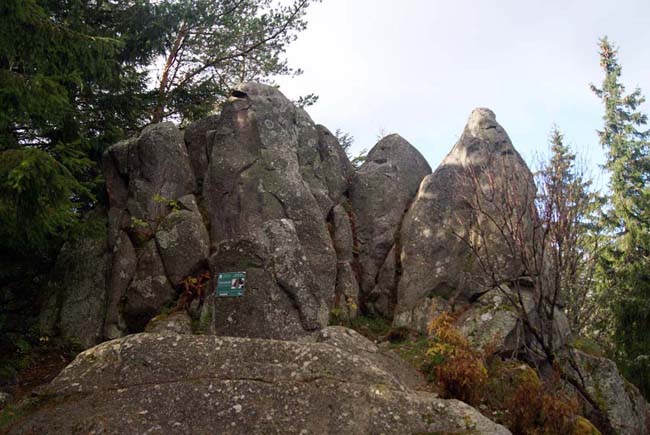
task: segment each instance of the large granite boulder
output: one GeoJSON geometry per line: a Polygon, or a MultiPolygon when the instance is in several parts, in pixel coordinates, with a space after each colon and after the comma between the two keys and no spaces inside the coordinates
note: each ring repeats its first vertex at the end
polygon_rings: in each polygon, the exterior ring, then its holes
{"type": "Polygon", "coordinates": [[[162,314],[153,318],[147,325],[144,332],[162,334],[169,334],[192,335],[192,319],[188,313],[184,311],[177,311],[169,314],[162,314]]]}
{"type": "MultiPolygon", "coordinates": [[[[522,273],[521,267],[511,257],[496,229],[492,232],[489,226],[489,208],[485,214],[477,213],[475,206],[470,205],[477,196],[482,200],[491,195],[496,195],[507,186],[508,191],[521,197],[522,211],[516,216],[524,216],[523,225],[532,225],[532,218],[525,215],[535,190],[531,172],[490,110],[486,109],[476,109],[472,113],[462,136],[434,173],[424,178],[416,196],[402,223],[400,239],[401,249],[399,255],[401,275],[398,283],[396,316],[419,309],[418,305],[428,304],[427,299],[438,297],[449,301],[452,306],[456,303],[468,303],[487,290],[486,274],[476,257],[462,238],[468,239],[474,236],[476,219],[482,219],[481,230],[493,235],[484,237],[489,241],[488,247],[482,247],[490,252],[490,260],[499,266],[495,268],[504,282],[519,277],[522,273]]],[[[481,204],[483,208],[491,204],[481,204]]]]}
{"type": "Polygon", "coordinates": [[[129,197],[127,201],[127,208],[131,216],[149,222],[155,227],[158,223],[169,211],[167,201],[172,201],[180,197],[193,192],[195,188],[195,180],[186,147],[183,139],[183,135],[173,123],[167,122],[149,125],[142,132],[135,143],[129,147],[128,162],[128,183],[129,197]]]}
{"type": "Polygon", "coordinates": [[[119,142],[108,149],[102,158],[110,207],[129,211],[129,216],[146,222],[155,227],[168,212],[168,201],[172,201],[195,190],[195,179],[183,135],[173,123],[167,122],[151,125],[145,128],[138,137],[119,142]]]}
{"type": "Polygon", "coordinates": [[[197,271],[209,256],[209,235],[199,212],[187,210],[175,210],[166,216],[162,221],[155,234],[156,242],[165,268],[166,274],[172,285],[177,286],[189,275],[197,271]]]}
{"type": "Polygon", "coordinates": [[[404,328],[413,330],[424,334],[428,334],[428,328],[433,318],[438,316],[443,313],[449,313],[455,311],[447,300],[441,297],[434,296],[425,298],[409,310],[405,310],[395,313],[392,325],[396,328],[404,328]]]}
{"type": "Polygon", "coordinates": [[[129,332],[137,332],[142,331],[150,319],[159,313],[161,309],[170,304],[175,300],[176,293],[167,277],[164,267],[154,240],[150,240],[141,247],[138,253],[136,271],[125,293],[122,303],[122,315],[129,332]]]}
{"type": "Polygon", "coordinates": [[[196,179],[198,189],[202,187],[207,172],[210,143],[219,119],[219,115],[211,115],[190,124],[184,129],[184,138],[191,166],[196,179]]]}
{"type": "Polygon", "coordinates": [[[340,319],[351,319],[356,317],[359,311],[360,299],[360,291],[357,276],[354,270],[354,237],[349,216],[349,210],[350,206],[347,202],[345,206],[340,204],[332,209],[330,223],[332,230],[332,237],[333,243],[337,256],[337,273],[335,297],[335,301],[336,313],[340,319]]]}
{"type": "Polygon", "coordinates": [[[107,299],[106,288],[110,265],[110,257],[107,247],[106,238],[100,239],[87,239],[65,242],[55,264],[52,279],[47,288],[49,294],[45,305],[42,309],[40,318],[41,332],[48,335],[59,333],[62,337],[84,348],[90,347],[102,341],[104,317],[107,299]]]}
{"type": "Polygon", "coordinates": [[[342,326],[329,326],[302,339],[303,342],[324,343],[354,355],[361,356],[393,377],[395,381],[408,389],[417,390],[430,390],[430,386],[424,376],[395,352],[385,347],[379,346],[356,331],[342,326]]]}
{"type": "MultiPolygon", "coordinates": [[[[358,169],[351,188],[351,202],[354,210],[359,253],[360,279],[361,291],[367,296],[377,284],[377,274],[386,260],[392,246],[400,241],[395,239],[404,215],[415,195],[423,177],[431,173],[431,169],[425,159],[415,148],[399,135],[392,134],[383,138],[370,150],[363,165],[358,169]]],[[[394,295],[383,296],[394,302],[394,295]]],[[[370,306],[376,297],[367,301],[370,306]]],[[[389,311],[380,314],[391,315],[389,311]]],[[[390,292],[390,286],[385,290],[390,292]]]]}
{"type": "MultiPolygon", "coordinates": [[[[513,304],[508,296],[508,292],[515,297],[509,288],[493,289],[484,294],[462,313],[456,322],[457,328],[465,335],[472,346],[481,351],[488,351],[510,356],[514,355],[526,344],[519,306],[519,304],[513,304]]],[[[523,304],[529,312],[533,310],[535,303],[529,292],[522,293],[523,304]]]]}
{"type": "Polygon", "coordinates": [[[318,134],[314,124],[305,112],[297,108],[275,88],[258,84],[246,84],[237,89],[224,105],[214,136],[207,177],[203,191],[211,221],[211,242],[214,248],[226,240],[255,240],[259,238],[259,230],[266,221],[277,219],[292,220],[306,259],[305,271],[313,272],[317,294],[331,306],[334,298],[336,274],[336,257],[325,221],[324,202],[331,203],[322,173],[319,169],[318,134]]]}
{"type": "Polygon", "coordinates": [[[338,204],[342,202],[344,195],[348,190],[354,175],[355,170],[348,157],[335,136],[325,127],[321,125],[316,126],[318,134],[318,145],[317,145],[321,168],[322,176],[326,185],[329,197],[334,204],[338,204]]]}
{"type": "Polygon", "coordinates": [[[589,354],[576,349],[570,349],[562,355],[561,362],[562,371],[569,379],[569,385],[575,389],[581,399],[584,406],[585,415],[604,433],[612,433],[618,435],[642,435],[650,433],[650,408],[638,389],[626,380],[622,376],[614,362],[606,358],[589,354]]]}
{"type": "Polygon", "coordinates": [[[411,388],[390,372],[390,364],[381,364],[381,356],[372,351],[370,342],[362,352],[352,351],[340,340],[317,342],[293,342],[229,337],[166,335],[145,333],[114,340],[83,352],[32,401],[30,410],[7,430],[10,434],[91,433],[119,434],[154,433],[209,433],[240,434],[263,433],[314,434],[346,434],[465,433],[498,435],[510,433],[507,429],[490,421],[473,408],[457,400],[443,400],[430,393],[411,388]]]}
{"type": "Polygon", "coordinates": [[[327,325],[329,313],[327,302],[316,291],[317,287],[315,278],[308,268],[306,257],[299,240],[293,222],[287,219],[266,221],[262,227],[264,240],[269,254],[270,266],[277,283],[290,298],[298,309],[300,314],[301,322],[305,330],[314,330],[319,329],[327,325]]]}
{"type": "Polygon", "coordinates": [[[111,147],[103,154],[102,165],[103,171],[106,182],[106,190],[110,207],[118,209],[125,209],[127,204],[128,194],[129,166],[128,161],[129,151],[131,147],[136,146],[137,138],[132,138],[118,142],[111,147]]]}
{"type": "Polygon", "coordinates": [[[534,335],[524,327],[523,318],[524,312],[531,325],[538,331],[543,331],[542,338],[555,351],[561,351],[571,341],[572,335],[566,314],[556,306],[553,314],[552,331],[545,323],[546,329],[540,324],[537,301],[531,288],[518,288],[503,284],[498,288],[493,288],[483,294],[463,311],[455,322],[461,333],[465,335],[472,346],[481,351],[500,354],[507,357],[518,354],[523,354],[527,350],[532,350],[539,355],[543,355],[544,351],[534,335]]]}
{"type": "Polygon", "coordinates": [[[120,310],[120,305],[125,294],[135,274],[137,265],[137,255],[134,247],[129,237],[125,232],[120,230],[119,234],[114,243],[112,254],[112,264],[107,289],[107,302],[103,333],[105,338],[112,339],[123,336],[127,329],[120,310]]]}
{"type": "Polygon", "coordinates": [[[210,242],[208,233],[192,192],[197,190],[193,165],[199,170],[207,168],[207,158],[201,159],[201,150],[206,153],[208,129],[215,118],[208,118],[203,122],[190,125],[184,135],[173,123],[154,124],[145,128],[139,136],[119,142],[108,149],[102,157],[110,208],[108,212],[108,243],[112,258],[110,272],[105,292],[107,300],[105,313],[99,314],[103,327],[101,339],[113,339],[129,332],[139,332],[159,310],[174,301],[176,294],[174,286],[179,286],[184,278],[207,265],[210,242]],[[192,147],[192,160],[188,152],[186,142],[192,147]]]}
{"type": "Polygon", "coordinates": [[[298,338],[327,325],[329,311],[326,302],[317,290],[314,276],[309,269],[293,222],[287,219],[265,221],[257,238],[249,240],[243,239],[222,242],[210,260],[211,276],[217,277],[219,273],[240,271],[246,273],[246,287],[243,297],[218,297],[213,299],[215,331],[218,335],[225,335],[282,339],[288,340],[298,338]]]}

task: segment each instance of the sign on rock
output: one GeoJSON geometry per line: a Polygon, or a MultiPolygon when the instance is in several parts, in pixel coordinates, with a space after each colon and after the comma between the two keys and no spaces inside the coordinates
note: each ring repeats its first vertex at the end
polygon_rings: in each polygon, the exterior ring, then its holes
{"type": "Polygon", "coordinates": [[[246,272],[229,272],[227,273],[221,273],[218,275],[217,286],[215,291],[217,297],[238,297],[243,296],[245,288],[246,278],[246,272]]]}

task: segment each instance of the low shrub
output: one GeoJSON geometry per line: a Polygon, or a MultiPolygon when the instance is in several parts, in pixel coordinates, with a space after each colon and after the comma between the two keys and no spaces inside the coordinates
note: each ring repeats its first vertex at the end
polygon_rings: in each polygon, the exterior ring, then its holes
{"type": "Polygon", "coordinates": [[[566,434],[579,435],[586,434],[595,435],[600,434],[590,422],[579,415],[579,401],[570,391],[566,390],[557,374],[550,379],[542,381],[534,369],[522,362],[513,360],[502,361],[500,357],[482,353],[472,348],[468,341],[454,325],[454,318],[447,312],[434,317],[429,326],[428,348],[426,352],[427,361],[419,366],[429,376],[429,380],[436,383],[442,396],[446,398],[455,398],[483,409],[489,417],[509,428],[514,435],[551,435],[566,434]]]}
{"type": "Polygon", "coordinates": [[[580,408],[578,400],[571,392],[566,390],[557,374],[547,381],[542,381],[534,370],[524,363],[517,361],[504,361],[497,358],[491,362],[488,370],[489,378],[486,394],[486,406],[491,409],[496,420],[505,425],[516,435],[598,434],[598,432],[585,431],[593,427],[589,422],[578,414],[580,408]]]}
{"type": "Polygon", "coordinates": [[[482,401],[488,377],[482,354],[472,348],[467,340],[453,325],[453,318],[447,313],[443,313],[433,319],[429,326],[430,344],[427,355],[430,359],[428,370],[433,373],[435,378],[441,389],[445,398],[455,398],[473,405],[478,405],[482,401]]]}

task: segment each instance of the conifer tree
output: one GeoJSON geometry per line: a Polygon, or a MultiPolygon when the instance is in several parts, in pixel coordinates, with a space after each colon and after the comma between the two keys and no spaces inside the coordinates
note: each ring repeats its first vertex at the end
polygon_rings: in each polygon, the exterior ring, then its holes
{"type": "Polygon", "coordinates": [[[556,271],[557,287],[561,289],[561,296],[574,333],[579,335],[593,337],[598,336],[605,313],[602,307],[602,293],[595,286],[597,257],[602,241],[597,215],[600,205],[600,199],[596,193],[591,190],[591,183],[569,146],[565,144],[563,135],[557,126],[550,133],[550,158],[542,166],[536,177],[538,189],[538,206],[541,216],[545,217],[542,222],[549,232],[551,242],[548,256],[556,271]]]}
{"type": "MultiPolygon", "coordinates": [[[[165,7],[177,18],[168,28],[165,35],[166,43],[161,57],[164,65],[157,77],[157,90],[151,118],[154,123],[171,117],[181,121],[196,119],[215,109],[216,105],[225,99],[236,84],[247,81],[267,79],[272,76],[300,73],[291,69],[283,55],[287,47],[306,26],[303,18],[310,0],[294,0],[290,2],[278,3],[268,0],[191,0],[177,1],[165,0],[158,7],[165,7]]],[[[313,94],[299,100],[299,105],[308,105],[318,99],[313,94]]]]}
{"type": "Polygon", "coordinates": [[[646,397],[650,397],[650,310],[650,183],[650,135],[646,128],[647,116],[638,109],[645,99],[638,88],[628,94],[620,80],[621,72],[617,50],[605,37],[600,42],[600,63],[605,75],[601,87],[591,86],[594,93],[600,98],[605,109],[603,129],[599,131],[600,141],[606,152],[607,158],[605,166],[609,171],[610,207],[607,211],[607,225],[614,238],[602,261],[607,283],[614,291],[612,306],[615,319],[613,338],[617,356],[628,378],[639,386],[646,397]]]}
{"type": "Polygon", "coordinates": [[[287,46],[305,26],[303,15],[310,0],[297,0],[279,5],[269,0],[226,0],[217,2],[205,0],[124,0],[120,2],[101,0],[4,0],[0,4],[0,250],[12,258],[19,252],[26,258],[55,251],[59,244],[84,228],[78,224],[81,212],[94,206],[104,193],[102,175],[98,164],[105,149],[122,138],[134,134],[148,123],[170,118],[175,121],[192,120],[214,109],[216,104],[225,98],[235,83],[241,80],[261,80],[272,75],[292,73],[283,56],[287,46]]]}
{"type": "Polygon", "coordinates": [[[119,47],[117,40],[85,33],[74,1],[69,8],[61,2],[53,1],[47,4],[34,0],[5,0],[0,5],[0,160],[0,244],[3,254],[31,256],[35,259],[47,251],[52,237],[67,237],[74,226],[76,213],[93,199],[93,187],[97,183],[92,171],[92,136],[101,133],[93,130],[89,115],[95,112],[96,99],[90,97],[102,84],[115,82],[119,65],[114,59],[119,47]]]}

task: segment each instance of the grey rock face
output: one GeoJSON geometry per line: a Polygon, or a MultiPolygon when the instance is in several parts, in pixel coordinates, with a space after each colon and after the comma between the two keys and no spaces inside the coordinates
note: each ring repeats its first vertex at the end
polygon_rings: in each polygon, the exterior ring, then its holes
{"type": "Polygon", "coordinates": [[[196,198],[193,194],[189,194],[178,198],[177,202],[183,209],[200,215],[200,211],[197,202],[196,198]]]}
{"type": "MultiPolygon", "coordinates": [[[[108,239],[112,257],[110,275],[105,292],[108,298],[105,316],[99,315],[103,324],[102,338],[111,339],[124,335],[127,331],[140,331],[157,311],[174,300],[175,294],[172,285],[177,285],[203,261],[207,260],[209,252],[209,236],[202,220],[195,198],[191,193],[196,189],[194,173],[182,133],[171,122],[147,126],[138,137],[120,142],[108,149],[103,158],[110,208],[108,214],[108,239]]],[[[207,144],[199,131],[209,124],[208,119],[205,123],[192,126],[186,134],[188,141],[193,147],[195,157],[201,154],[197,150],[207,144]]],[[[196,160],[198,166],[206,162],[196,160]]]]}
{"type": "Polygon", "coordinates": [[[274,88],[255,84],[246,84],[236,91],[223,108],[221,117],[214,137],[213,148],[203,193],[207,203],[211,221],[211,240],[214,247],[224,240],[255,239],[264,222],[276,219],[288,219],[293,221],[309,267],[314,275],[319,296],[328,302],[333,299],[336,275],[336,259],[321,207],[313,193],[319,184],[322,191],[326,192],[325,184],[315,170],[318,161],[317,144],[318,137],[313,123],[305,113],[295,108],[291,102],[274,88]]]}
{"type": "Polygon", "coordinates": [[[327,326],[329,312],[327,302],[322,299],[321,295],[315,292],[317,286],[313,275],[308,268],[306,257],[299,242],[294,224],[290,220],[282,219],[280,220],[271,220],[264,223],[262,229],[271,261],[270,265],[277,283],[289,296],[293,300],[299,311],[302,325],[305,330],[315,330],[327,326]]]}
{"type": "Polygon", "coordinates": [[[316,126],[318,134],[318,152],[320,159],[323,177],[326,185],[329,196],[334,204],[338,204],[342,201],[344,193],[348,190],[355,171],[345,152],[334,135],[325,127],[321,125],[316,126]]]}
{"type": "Polygon", "coordinates": [[[306,342],[324,343],[351,354],[361,356],[365,359],[372,361],[373,365],[378,367],[394,377],[394,381],[408,389],[417,390],[425,390],[430,388],[427,384],[425,379],[421,373],[414,369],[412,365],[408,363],[391,350],[383,349],[354,330],[341,326],[329,326],[302,340],[306,342]]]}
{"type": "Polygon", "coordinates": [[[114,245],[112,255],[112,263],[108,285],[106,313],[104,323],[104,336],[109,339],[117,338],[124,335],[126,331],[126,326],[119,309],[121,301],[125,294],[127,289],[131,282],[136,271],[137,261],[136,252],[128,236],[124,231],[120,231],[119,235],[114,245]]]}
{"type": "Polygon", "coordinates": [[[184,138],[188,153],[191,166],[195,175],[196,181],[199,188],[203,185],[208,166],[208,146],[209,140],[212,136],[218,122],[219,115],[212,115],[192,123],[187,126],[184,132],[184,138]]]}
{"type": "Polygon", "coordinates": [[[52,292],[52,302],[49,309],[43,311],[41,321],[45,333],[51,334],[58,329],[62,337],[77,343],[85,348],[91,347],[101,341],[104,315],[106,307],[106,298],[107,278],[109,267],[109,258],[105,239],[94,240],[86,239],[78,241],[65,243],[60,253],[55,266],[53,280],[48,290],[52,292]]]}
{"type": "Polygon", "coordinates": [[[102,161],[104,175],[106,180],[107,195],[109,200],[110,207],[125,208],[128,197],[128,160],[129,148],[134,145],[135,141],[133,138],[119,142],[112,146],[104,153],[102,161]]]}
{"type": "Polygon", "coordinates": [[[293,339],[327,326],[329,312],[327,304],[318,293],[314,277],[309,268],[293,222],[287,219],[268,220],[263,224],[258,237],[253,241],[242,240],[222,242],[210,262],[213,276],[217,277],[219,273],[241,271],[246,271],[246,290],[242,297],[228,298],[216,297],[213,302],[215,307],[214,319],[216,334],[283,339],[293,339]]]}
{"type": "Polygon", "coordinates": [[[353,268],[354,256],[353,251],[354,245],[352,230],[348,214],[343,205],[340,204],[333,208],[331,216],[331,224],[333,228],[333,242],[337,257],[337,273],[335,297],[335,301],[334,305],[338,308],[342,317],[346,319],[355,318],[358,312],[360,303],[359,286],[356,275],[353,268]]]}
{"type": "Polygon", "coordinates": [[[333,245],[339,262],[351,262],[353,259],[353,249],[354,247],[353,234],[348,213],[343,205],[340,204],[332,209],[331,220],[331,224],[333,228],[332,237],[333,245]]]}
{"type": "Polygon", "coordinates": [[[646,434],[650,428],[650,410],[645,400],[636,387],[624,379],[618,370],[615,363],[608,359],[588,354],[572,348],[563,358],[563,371],[571,377],[573,386],[578,386],[587,408],[587,417],[603,430],[611,430],[618,435],[637,435],[646,434]]]}
{"type": "Polygon", "coordinates": [[[108,235],[108,245],[112,250],[115,245],[118,237],[123,230],[129,230],[130,220],[127,210],[116,207],[111,207],[108,211],[107,222],[108,220],[108,227],[107,231],[108,235]]]}
{"type": "Polygon", "coordinates": [[[445,312],[453,312],[451,305],[445,299],[433,296],[435,297],[425,297],[408,310],[403,310],[395,313],[393,321],[393,326],[398,327],[403,327],[415,330],[424,333],[428,333],[428,326],[433,318],[445,312]]]}
{"type": "Polygon", "coordinates": [[[375,361],[381,356],[368,357],[368,351],[352,352],[339,342],[303,343],[229,337],[138,334],[106,343],[80,354],[42,393],[42,404],[12,427],[8,433],[70,433],[74,432],[131,433],[212,433],[217,427],[220,433],[237,434],[264,433],[398,434],[413,433],[463,433],[469,431],[478,434],[505,435],[511,432],[482,416],[478,411],[459,401],[438,399],[433,394],[409,388],[375,361]]]}
{"type": "MultiPolygon", "coordinates": [[[[400,254],[402,273],[398,286],[398,301],[397,314],[411,311],[426,298],[441,297],[452,302],[456,300],[467,301],[476,293],[484,291],[479,278],[482,273],[477,260],[458,236],[467,236],[472,229],[469,214],[471,210],[468,204],[476,191],[476,179],[483,186],[487,183],[488,175],[492,176],[491,188],[500,189],[504,182],[500,177],[503,173],[513,177],[509,182],[513,190],[529,197],[535,193],[530,171],[521,157],[514,148],[503,128],[497,123],[494,114],[487,109],[476,109],[472,113],[460,139],[435,172],[423,179],[416,197],[404,219],[401,234],[402,249],[400,254]]],[[[517,263],[501,256],[503,250],[496,241],[490,248],[495,254],[494,260],[503,263],[503,279],[516,278],[522,271],[512,267],[517,263]]]]}
{"type": "Polygon", "coordinates": [[[166,274],[172,285],[176,286],[180,284],[184,278],[196,271],[202,262],[206,262],[209,254],[209,235],[199,213],[186,210],[178,210],[170,213],[163,219],[156,232],[155,237],[160,254],[165,267],[166,274]]]}
{"type": "MultiPolygon", "coordinates": [[[[108,149],[103,156],[103,164],[111,212],[115,215],[120,211],[128,210],[129,216],[148,222],[154,228],[168,212],[169,206],[166,202],[175,200],[194,191],[195,179],[182,133],[171,123],[167,122],[147,126],[138,137],[119,142],[108,149]]],[[[111,230],[115,234],[121,227],[112,226],[111,230]]],[[[115,217],[113,219],[114,223],[122,222],[115,217]]]]}
{"type": "Polygon", "coordinates": [[[321,211],[322,217],[326,218],[334,203],[331,198],[325,173],[320,153],[319,134],[315,124],[304,110],[296,107],[293,112],[294,121],[298,129],[298,145],[297,154],[300,173],[302,178],[308,187],[319,206],[321,211]]]}
{"type": "Polygon", "coordinates": [[[365,295],[365,305],[368,311],[376,315],[383,316],[389,318],[393,315],[396,302],[395,297],[397,284],[401,276],[398,270],[402,266],[398,266],[400,259],[398,256],[401,244],[399,246],[393,245],[377,275],[375,286],[370,293],[365,295]]]}
{"type": "Polygon", "coordinates": [[[220,243],[215,253],[210,258],[210,268],[212,276],[216,278],[220,272],[246,272],[246,287],[243,297],[214,297],[213,310],[214,331],[217,335],[282,339],[294,339],[307,334],[301,322],[301,314],[288,293],[281,288],[273,273],[268,248],[258,239],[249,240],[241,239],[237,240],[227,240],[220,243]]]}
{"type": "Polygon", "coordinates": [[[161,315],[154,318],[149,322],[145,328],[145,332],[161,334],[169,334],[192,335],[192,318],[185,312],[175,312],[168,315],[161,315]]]}
{"type": "Polygon", "coordinates": [[[134,276],[125,294],[122,314],[129,331],[142,331],[150,319],[156,315],[160,310],[175,299],[175,292],[167,278],[163,264],[157,250],[155,240],[150,240],[144,244],[138,253],[137,268],[134,276]]]}
{"type": "MultiPolygon", "coordinates": [[[[503,290],[493,289],[484,294],[472,304],[470,308],[461,315],[456,322],[456,326],[468,339],[471,345],[477,349],[484,350],[489,347],[493,351],[508,356],[512,355],[526,344],[526,339],[517,308],[511,304],[509,299],[506,295],[506,291],[516,299],[516,295],[504,285],[503,290]]],[[[528,312],[533,312],[535,303],[530,292],[522,292],[522,299],[528,312]]]]}
{"type": "Polygon", "coordinates": [[[128,169],[129,179],[128,183],[129,197],[127,205],[130,215],[148,222],[155,226],[159,220],[167,214],[168,206],[165,201],[174,200],[182,196],[193,192],[195,187],[195,180],[187,151],[182,134],[174,124],[166,122],[148,126],[142,131],[136,143],[129,146],[128,163],[128,169]]]}
{"type": "MultiPolygon", "coordinates": [[[[356,227],[359,246],[360,282],[362,291],[366,294],[371,293],[377,282],[377,275],[396,239],[396,235],[405,212],[416,193],[421,180],[432,171],[423,156],[410,144],[397,134],[392,134],[379,141],[368,154],[367,159],[358,170],[351,189],[351,199],[356,218],[356,227]]],[[[381,313],[388,315],[392,313],[381,313]]]]}
{"type": "Polygon", "coordinates": [[[356,275],[350,262],[343,262],[338,264],[337,270],[336,293],[336,298],[335,305],[339,310],[338,314],[340,318],[348,320],[356,318],[359,312],[360,298],[360,293],[356,275]]]}

